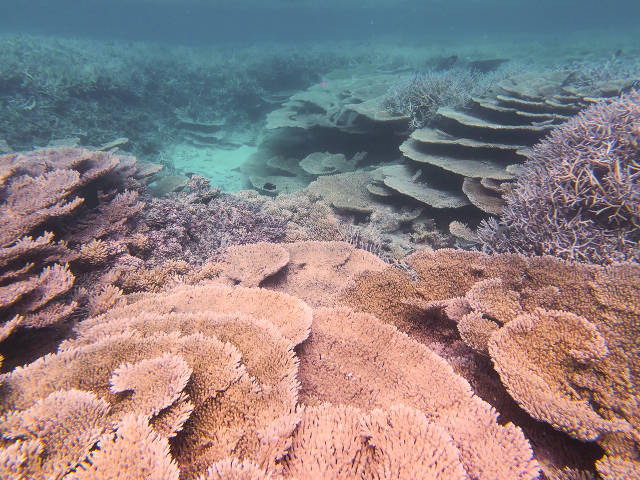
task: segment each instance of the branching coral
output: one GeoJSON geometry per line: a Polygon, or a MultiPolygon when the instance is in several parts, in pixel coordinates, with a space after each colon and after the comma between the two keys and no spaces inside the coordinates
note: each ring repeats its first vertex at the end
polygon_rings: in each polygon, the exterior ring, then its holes
{"type": "Polygon", "coordinates": [[[286,222],[262,212],[258,206],[246,202],[235,196],[220,193],[209,187],[209,181],[194,175],[187,185],[192,190],[188,193],[176,193],[164,198],[152,199],[145,210],[139,231],[147,237],[149,244],[156,246],[146,262],[151,266],[156,266],[166,260],[182,260],[194,264],[200,264],[220,253],[224,248],[234,245],[264,241],[280,241],[284,239],[286,222]]]}
{"type": "Polygon", "coordinates": [[[506,196],[506,205],[499,220],[493,219],[483,222],[477,233],[487,252],[515,252],[540,255],[546,254],[599,263],[640,259],[640,92],[632,91],[618,99],[599,103],[575,116],[534,147],[531,159],[525,164],[515,189],[506,196]]]}
{"type": "Polygon", "coordinates": [[[15,319],[9,324],[5,322],[4,337],[8,334],[9,326],[41,327],[55,323],[69,316],[78,305],[69,298],[72,287],[96,281],[87,273],[107,267],[111,260],[126,251],[125,239],[131,227],[130,221],[140,210],[143,204],[137,201],[137,192],[124,190],[136,173],[135,158],[84,149],[58,148],[0,156],[0,238],[0,315],[8,320],[15,319]]]}
{"type": "Polygon", "coordinates": [[[422,74],[417,74],[391,87],[382,101],[382,107],[394,114],[402,114],[408,116],[410,120],[410,128],[417,129],[429,124],[433,119],[439,107],[445,106],[454,107],[462,107],[470,101],[472,96],[485,92],[491,86],[492,78],[472,71],[457,69],[443,72],[433,71],[422,74]]]}

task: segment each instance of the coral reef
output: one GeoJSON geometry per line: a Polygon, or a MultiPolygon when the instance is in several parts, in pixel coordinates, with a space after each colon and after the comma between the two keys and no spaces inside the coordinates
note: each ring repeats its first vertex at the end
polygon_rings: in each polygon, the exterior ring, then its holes
{"type": "Polygon", "coordinates": [[[72,314],[77,307],[78,294],[71,295],[73,286],[84,286],[94,282],[90,279],[112,259],[126,251],[132,220],[144,205],[137,201],[137,192],[126,188],[136,186],[137,166],[134,158],[114,155],[104,152],[62,148],[40,150],[24,154],[8,154],[0,157],[0,200],[2,204],[0,215],[0,264],[2,268],[0,310],[3,318],[2,335],[4,339],[16,326],[41,327],[56,323],[72,314]]]}
{"type": "MultiPolygon", "coordinates": [[[[489,356],[507,391],[529,415],[581,440],[598,442],[607,455],[598,462],[599,469],[613,462],[629,462],[638,466],[638,444],[637,407],[640,396],[640,373],[637,367],[640,350],[637,318],[640,301],[640,268],[635,264],[617,264],[607,267],[567,262],[554,257],[526,257],[510,254],[495,255],[443,249],[433,252],[418,252],[406,258],[406,262],[416,276],[414,283],[391,267],[376,273],[365,273],[342,294],[342,301],[355,308],[372,313],[398,326],[417,339],[425,334],[413,326],[420,321],[442,321],[440,315],[454,322],[461,337],[471,348],[489,356]]],[[[482,391],[473,363],[460,364],[456,349],[439,350],[474,386],[477,392],[482,391]]]]}
{"type": "MultiPolygon", "coordinates": [[[[57,148],[0,156],[2,211],[0,215],[0,265],[2,272],[0,279],[0,340],[6,338],[19,327],[46,327],[73,316],[77,318],[98,314],[119,303],[123,293],[163,289],[173,278],[197,271],[203,279],[207,274],[199,266],[216,258],[229,246],[254,242],[284,240],[287,221],[261,212],[258,205],[210,188],[208,180],[195,176],[188,181],[188,191],[157,199],[150,197],[141,179],[157,171],[157,167],[137,163],[135,157],[75,148],[57,148]]],[[[6,357],[15,356],[8,342],[2,347],[6,357]]]]}
{"type": "Polygon", "coordinates": [[[432,71],[422,74],[417,74],[390,87],[382,101],[382,107],[392,114],[405,116],[409,118],[409,128],[413,130],[428,126],[435,117],[439,107],[464,108],[470,101],[473,96],[481,95],[491,88],[494,78],[484,76],[473,70],[452,69],[441,71],[432,71]]]}
{"type": "MultiPolygon", "coordinates": [[[[409,70],[362,60],[318,78],[322,68],[344,64],[344,56],[278,54],[260,62],[245,57],[242,68],[214,55],[199,67],[196,56],[177,63],[168,50],[162,63],[159,50],[134,70],[124,60],[141,54],[132,43],[132,54],[109,57],[109,48],[66,77],[53,67],[0,72],[0,126],[16,123],[0,143],[0,433],[0,477],[11,479],[143,479],[174,480],[271,479],[612,480],[637,478],[640,467],[640,305],[638,161],[640,138],[640,96],[624,68],[590,73],[581,66],[514,75],[461,73],[452,64],[494,72],[506,59],[461,60],[454,55],[429,60],[442,71],[388,89],[409,70]],[[250,161],[234,173],[256,189],[228,195],[207,180],[162,158],[169,175],[157,175],[162,166],[138,161],[121,149],[152,154],[165,142],[221,151],[254,142],[263,116],[267,126],[250,161]],[[105,120],[64,138],[78,118],[109,103],[105,120]],[[110,114],[121,110],[122,122],[133,123],[132,140],[103,136],[118,129],[110,114]],[[51,147],[22,154],[11,151],[43,138],[51,147]],[[485,241],[485,252],[438,247],[472,246],[485,241]],[[474,232],[480,219],[503,214],[474,232]],[[90,141],[107,142],[96,148],[75,148],[90,141]],[[53,112],[63,120],[44,129],[53,112]],[[489,89],[482,79],[502,78],[489,89]]],[[[0,55],[14,65],[25,36],[0,55]]],[[[52,43],[38,53],[45,56],[61,46],[52,43]]]]}
{"type": "MultiPolygon", "coordinates": [[[[353,312],[345,308],[316,310],[313,328],[309,306],[288,294],[253,288],[227,287],[209,283],[145,297],[78,325],[75,338],[62,345],[58,352],[1,377],[0,401],[8,419],[22,419],[39,407],[41,426],[67,421],[73,433],[59,439],[54,428],[32,429],[26,435],[14,421],[5,422],[4,473],[43,478],[47,473],[75,478],[109,478],[111,465],[116,462],[129,478],[140,478],[144,471],[153,478],[163,473],[173,478],[194,478],[215,475],[226,461],[227,468],[254,468],[262,477],[311,478],[323,471],[330,478],[360,478],[362,468],[379,478],[414,478],[420,471],[431,471],[435,478],[512,478],[534,479],[539,469],[520,430],[512,425],[499,426],[491,406],[473,396],[468,384],[432,352],[371,316],[353,312]],[[359,381],[375,371],[362,362],[362,355],[380,350],[382,345],[387,346],[379,359],[391,376],[404,375],[399,384],[380,378],[375,388],[345,404],[344,388],[311,390],[303,385],[322,385],[336,381],[330,369],[302,368],[302,362],[318,362],[316,351],[327,351],[320,359],[350,370],[359,381]],[[413,383],[407,361],[422,371],[427,384],[413,383]],[[70,412],[64,416],[38,406],[55,398],[61,405],[57,410],[70,412]],[[311,335],[315,342],[296,355],[292,349],[311,335]],[[299,399],[300,380],[310,402],[304,408],[299,399]],[[399,404],[393,394],[403,384],[400,395],[413,406],[399,404]],[[358,339],[358,349],[338,347],[338,342],[350,342],[358,339]],[[357,332],[374,327],[379,334],[367,338],[357,332]],[[350,425],[340,436],[329,433],[339,425],[350,425]],[[345,462],[335,463],[335,451],[343,451],[345,462]],[[359,410],[355,405],[378,405],[373,411],[359,410]],[[60,460],[54,461],[50,450],[56,445],[60,460]],[[446,396],[439,395],[435,387],[449,389],[446,396]],[[19,461],[13,454],[20,449],[24,454],[19,461]],[[326,340],[334,344],[333,350],[323,346],[326,340]],[[329,434],[335,447],[322,439],[329,434]],[[92,409],[96,415],[81,414],[92,409]],[[410,398],[424,398],[416,404],[410,398]],[[80,394],[82,402],[72,402],[80,394]],[[141,445],[154,446],[140,451],[141,445]]],[[[342,243],[351,256],[358,253],[342,243]]]]}
{"type": "Polygon", "coordinates": [[[229,129],[229,123],[254,135],[258,121],[278,100],[281,91],[302,88],[318,79],[322,72],[348,64],[349,56],[343,51],[320,51],[291,47],[274,50],[266,46],[237,49],[232,57],[226,48],[186,48],[137,42],[106,42],[77,38],[53,38],[4,32],[0,40],[0,62],[5,66],[0,73],[0,129],[4,138],[15,150],[26,150],[49,145],[50,140],[74,137],[85,146],[95,146],[126,133],[131,140],[132,153],[141,158],[151,158],[175,141],[188,143],[193,140],[192,129],[182,121],[209,124],[225,119],[228,125],[216,133],[215,146],[240,145],[247,136],[238,138],[229,129]]]}
{"type": "Polygon", "coordinates": [[[171,194],[161,198],[150,198],[140,221],[140,226],[136,231],[146,237],[148,243],[154,246],[150,255],[142,255],[147,261],[147,266],[156,266],[168,260],[185,261],[191,264],[200,264],[220,253],[226,246],[264,241],[281,241],[285,238],[286,222],[261,211],[259,206],[245,201],[234,195],[222,194],[216,189],[210,188],[208,179],[194,175],[187,183],[188,191],[171,194]]]}
{"type": "Polygon", "coordinates": [[[397,258],[417,248],[477,244],[478,240],[471,232],[448,227],[452,221],[467,225],[471,231],[488,215],[499,215],[505,204],[504,196],[512,190],[522,164],[530,157],[532,146],[573,115],[601,99],[614,97],[634,83],[630,73],[622,71],[614,78],[602,78],[587,82],[578,69],[559,68],[537,72],[511,72],[506,69],[488,74],[461,74],[456,70],[433,73],[387,95],[388,86],[397,82],[398,76],[360,68],[355,75],[336,74],[325,84],[312,86],[294,95],[267,116],[266,131],[253,156],[242,168],[254,189],[265,196],[292,195],[301,190],[328,205],[344,223],[360,229],[376,231],[385,254],[397,258]],[[401,220],[394,224],[385,220],[394,217],[401,220]],[[415,129],[409,133],[412,114],[415,129]],[[452,232],[463,234],[458,241],[452,232]]]}
{"type": "Polygon", "coordinates": [[[217,263],[202,267],[206,281],[188,286],[204,276],[189,271],[159,294],[134,294],[100,315],[76,324],[74,338],[65,341],[56,352],[0,377],[0,406],[4,414],[2,464],[7,475],[65,475],[69,478],[108,478],[110,462],[126,464],[128,478],[141,478],[142,472],[162,472],[170,478],[218,478],[250,471],[257,478],[360,478],[364,470],[375,478],[413,478],[428,470],[437,478],[538,479],[540,466],[550,479],[599,471],[605,479],[637,468],[639,357],[637,322],[640,288],[640,269],[631,263],[604,267],[567,262],[553,257],[526,257],[510,254],[493,255],[450,249],[417,252],[405,258],[403,270],[345,242],[264,243],[230,246],[217,263]],[[588,442],[596,442],[603,450],[589,451],[588,442]],[[55,425],[68,425],[63,436],[55,425]],[[134,455],[145,444],[155,447],[134,455]],[[534,420],[550,423],[557,433],[534,420]]]}
{"type": "Polygon", "coordinates": [[[525,163],[513,190],[505,196],[506,204],[499,220],[493,219],[483,223],[477,233],[485,250],[492,252],[516,252],[541,255],[555,255],[563,258],[605,263],[628,260],[640,261],[640,167],[637,162],[640,151],[640,93],[633,91],[617,99],[599,103],[575,116],[534,147],[530,160],[525,163]]]}

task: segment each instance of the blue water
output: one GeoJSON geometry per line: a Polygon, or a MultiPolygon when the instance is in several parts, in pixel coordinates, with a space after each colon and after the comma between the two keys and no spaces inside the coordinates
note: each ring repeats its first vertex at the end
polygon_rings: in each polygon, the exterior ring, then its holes
{"type": "MultiPolygon", "coordinates": [[[[252,147],[256,149],[267,115],[291,95],[321,84],[337,70],[358,67],[361,71],[338,75],[367,75],[372,71],[396,71],[388,86],[412,73],[446,67],[447,58],[460,68],[467,68],[475,61],[503,59],[511,70],[544,68],[586,62],[594,72],[613,59],[628,62],[640,58],[640,1],[474,1],[344,1],[252,0],[227,1],[37,0],[32,1],[0,0],[0,108],[0,138],[17,150],[35,148],[59,139],[78,136],[82,145],[96,146],[126,135],[130,140],[127,149],[144,160],[182,159],[183,169],[168,165],[168,170],[204,174],[234,190],[242,187],[243,177],[234,173],[252,147]],[[184,116],[207,122],[224,122],[226,130],[218,140],[223,149],[246,152],[238,155],[205,149],[181,151],[185,134],[178,122],[184,116]],[[215,163],[229,169],[219,175],[195,166],[223,157],[215,163]]],[[[315,145],[321,151],[330,150],[332,145],[315,145]]]]}
{"type": "Polygon", "coordinates": [[[586,29],[637,31],[640,14],[640,2],[633,0],[616,0],[604,2],[598,0],[486,1],[384,1],[373,2],[343,1],[250,1],[227,2],[205,1],[57,1],[39,0],[27,2],[17,0],[3,0],[0,6],[0,31],[26,32],[185,43],[282,41],[287,42],[341,40],[366,40],[383,37],[416,41],[440,37],[444,40],[452,36],[499,35],[518,33],[546,34],[576,32],[586,29]]]}

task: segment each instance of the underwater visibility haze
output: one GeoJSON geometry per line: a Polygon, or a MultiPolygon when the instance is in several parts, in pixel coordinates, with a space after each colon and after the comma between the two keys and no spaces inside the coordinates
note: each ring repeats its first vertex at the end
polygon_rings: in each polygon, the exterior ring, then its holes
{"type": "Polygon", "coordinates": [[[369,0],[85,0],[0,1],[0,479],[238,479],[640,480],[640,1],[369,0]]]}

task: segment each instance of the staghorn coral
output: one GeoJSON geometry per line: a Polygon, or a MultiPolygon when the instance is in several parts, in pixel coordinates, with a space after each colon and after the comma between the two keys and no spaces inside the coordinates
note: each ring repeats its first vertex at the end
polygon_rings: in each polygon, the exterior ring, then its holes
{"type": "Polygon", "coordinates": [[[477,232],[484,249],[489,252],[517,252],[526,254],[549,255],[604,264],[616,261],[640,261],[640,169],[637,158],[640,153],[640,92],[633,90],[617,99],[601,102],[575,116],[534,147],[531,159],[525,163],[515,189],[506,196],[506,205],[499,220],[491,219],[482,223],[477,232]]]}
{"type": "Polygon", "coordinates": [[[267,213],[262,212],[259,206],[249,203],[234,195],[222,194],[209,187],[209,181],[194,175],[187,184],[191,192],[174,193],[166,197],[150,199],[143,213],[140,228],[136,231],[145,235],[149,244],[154,246],[153,251],[143,255],[148,267],[155,267],[167,260],[185,261],[191,264],[201,264],[215,257],[228,247],[235,245],[265,241],[282,241],[285,235],[286,222],[267,213]]]}
{"type": "Polygon", "coordinates": [[[340,222],[329,205],[323,201],[321,197],[305,189],[290,193],[283,193],[274,198],[260,196],[254,191],[238,192],[239,196],[249,202],[259,206],[265,212],[286,222],[285,242],[293,242],[309,240],[330,241],[342,237],[340,222]]]}
{"type": "Polygon", "coordinates": [[[424,74],[416,74],[393,85],[382,100],[381,107],[393,114],[401,114],[409,117],[409,127],[413,130],[421,128],[431,123],[437,112],[438,108],[444,106],[463,107],[470,102],[472,96],[484,93],[491,87],[492,79],[470,70],[455,69],[446,71],[431,71],[424,74]]]}

